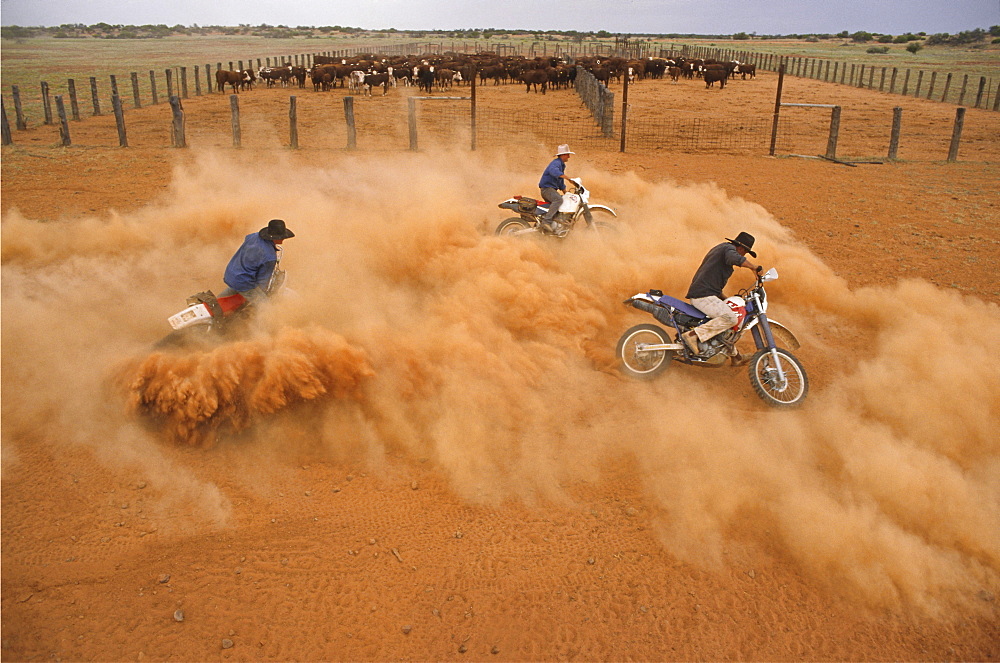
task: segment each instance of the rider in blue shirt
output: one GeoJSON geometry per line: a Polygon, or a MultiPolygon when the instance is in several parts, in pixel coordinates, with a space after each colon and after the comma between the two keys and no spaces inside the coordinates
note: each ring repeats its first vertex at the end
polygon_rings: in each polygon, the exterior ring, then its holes
{"type": "Polygon", "coordinates": [[[566,188],[563,181],[570,179],[564,174],[566,163],[574,152],[569,150],[568,144],[563,144],[558,147],[557,154],[544,171],[538,184],[542,199],[549,203],[549,209],[543,217],[543,222],[555,231],[556,229],[552,227],[552,221],[562,201],[562,192],[566,188]]]}
{"type": "Polygon", "coordinates": [[[224,275],[224,281],[228,287],[218,297],[230,296],[237,293],[241,294],[253,303],[260,303],[267,295],[266,289],[278,260],[278,252],[283,241],[294,236],[293,232],[287,229],[283,220],[274,219],[258,232],[247,235],[243,243],[227,265],[224,275]]]}

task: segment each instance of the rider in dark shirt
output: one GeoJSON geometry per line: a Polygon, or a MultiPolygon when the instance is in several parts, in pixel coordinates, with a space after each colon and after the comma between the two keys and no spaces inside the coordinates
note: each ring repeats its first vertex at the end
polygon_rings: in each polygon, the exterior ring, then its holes
{"type": "Polygon", "coordinates": [[[733,273],[735,267],[743,267],[757,273],[763,268],[755,264],[745,257],[748,253],[756,259],[757,255],[752,249],[755,238],[746,232],[740,232],[736,239],[731,239],[710,249],[695,274],[686,296],[695,307],[709,316],[710,320],[682,335],[684,341],[695,354],[700,354],[699,341],[703,343],[734,326],[738,321],[738,316],[723,300],[723,289],[733,273]]]}

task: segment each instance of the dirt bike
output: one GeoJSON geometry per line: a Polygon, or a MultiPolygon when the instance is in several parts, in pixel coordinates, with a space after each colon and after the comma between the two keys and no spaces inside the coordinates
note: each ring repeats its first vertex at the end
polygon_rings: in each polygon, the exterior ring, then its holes
{"type": "Polygon", "coordinates": [[[617,216],[614,210],[604,205],[589,205],[590,192],[584,186],[580,177],[569,180],[573,185],[573,191],[566,193],[554,218],[552,228],[543,222],[542,218],[549,209],[549,204],[545,201],[523,196],[515,196],[499,204],[498,207],[516,212],[520,215],[506,219],[499,224],[495,231],[496,236],[519,236],[535,233],[562,238],[566,237],[581,219],[586,219],[585,211],[589,209],[593,217],[602,218],[588,223],[586,228],[593,232],[613,232],[616,228],[606,221],[617,216]]]}
{"type": "Polygon", "coordinates": [[[808,391],[808,377],[799,360],[787,348],[778,346],[779,342],[793,350],[801,346],[790,330],[767,316],[767,297],[763,284],[778,279],[777,271],[773,268],[761,276],[758,272],[755,286],[725,300],[738,317],[737,325],[699,345],[699,353],[693,353],[680,335],[706,322],[709,317],[687,302],[663,295],[658,289],[634,295],[622,303],[651,314],[671,331],[654,324],[640,324],[628,329],[618,341],[616,352],[623,372],[630,377],[646,380],[654,378],[665,370],[672,360],[691,365],[718,367],[731,358],[739,360],[741,356],[735,345],[747,331],[751,332],[756,349],[749,361],[749,377],[755,392],[767,404],[777,407],[792,407],[803,403],[808,391]]]}
{"type": "MultiPolygon", "coordinates": [[[[155,344],[157,348],[184,346],[192,343],[205,342],[232,334],[239,328],[245,328],[253,314],[255,306],[240,293],[220,297],[209,290],[189,296],[186,301],[187,307],[167,319],[174,331],[155,344]]],[[[277,262],[266,287],[262,289],[269,298],[283,289],[285,279],[285,272],[279,268],[281,257],[281,247],[277,246],[277,262]]]]}

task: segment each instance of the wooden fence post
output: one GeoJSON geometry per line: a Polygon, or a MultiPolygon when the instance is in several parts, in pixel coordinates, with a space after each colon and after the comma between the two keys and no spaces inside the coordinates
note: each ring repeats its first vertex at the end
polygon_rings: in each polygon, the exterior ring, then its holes
{"type": "Polygon", "coordinates": [[[960,107],[956,109],[956,114],[952,137],[949,149],[948,162],[955,162],[957,159],[960,141],[963,127],[966,108],[960,107]]]}
{"type": "Polygon", "coordinates": [[[95,77],[90,77],[90,85],[92,98],[93,110],[94,110],[93,115],[96,116],[100,116],[101,114],[97,86],[97,82],[95,77]]]}
{"type": "Polygon", "coordinates": [[[994,101],[992,109],[994,111],[1000,110],[1000,83],[998,83],[997,89],[994,97],[994,101]]]}
{"type": "Polygon", "coordinates": [[[70,99],[71,113],[72,119],[76,121],[80,121],[80,116],[75,83],[74,79],[68,79],[68,90],[70,99]]]}
{"type": "Polygon", "coordinates": [[[200,71],[198,65],[195,65],[193,77],[195,86],[195,96],[201,96],[200,71]]]}
{"type": "Polygon", "coordinates": [[[893,116],[892,129],[889,146],[888,159],[895,160],[897,157],[901,127],[902,107],[895,107],[893,110],[893,116]]]}
{"type": "Polygon", "coordinates": [[[183,148],[186,147],[186,140],[183,109],[179,97],[174,95],[169,97],[169,103],[171,107],[172,114],[171,135],[173,147],[183,148]]]}
{"type": "Polygon", "coordinates": [[[914,96],[918,98],[920,97],[920,92],[922,85],[922,81],[924,73],[922,69],[918,73],[918,75],[915,92],[914,91],[914,96]]]}
{"type": "Polygon", "coordinates": [[[414,151],[418,150],[417,134],[416,111],[416,99],[413,97],[408,97],[408,116],[409,138],[409,150],[414,151]]]}
{"type": "Polygon", "coordinates": [[[206,78],[207,84],[206,88],[208,93],[211,93],[213,90],[213,81],[211,69],[211,63],[205,65],[206,78]]]}
{"type": "Polygon", "coordinates": [[[116,121],[116,125],[118,133],[120,147],[128,147],[128,143],[123,110],[120,96],[116,95],[112,97],[112,105],[116,121]]]}
{"type": "Polygon", "coordinates": [[[875,67],[873,66],[869,68],[869,72],[868,89],[873,89],[873,81],[874,79],[875,67]]]}
{"type": "Polygon", "coordinates": [[[769,155],[774,157],[778,127],[784,72],[784,64],[779,66],[778,75],[778,79],[775,104],[773,116],[772,130],[769,155]]]}
{"type": "Polygon", "coordinates": [[[231,123],[233,139],[233,147],[237,148],[241,147],[241,138],[240,115],[238,95],[236,94],[230,95],[231,117],[231,123]]]}
{"type": "Polygon", "coordinates": [[[47,82],[43,81],[40,84],[42,97],[44,117],[44,124],[49,125],[53,124],[53,118],[50,94],[49,86],[47,82]]]}
{"type": "Polygon", "coordinates": [[[141,108],[141,102],[139,86],[138,81],[138,77],[137,72],[131,72],[130,76],[133,93],[133,104],[134,108],[141,108]]]}
{"type": "Polygon", "coordinates": [[[61,145],[65,147],[71,145],[69,127],[62,95],[56,95],[55,99],[57,112],[59,118],[61,145]]]}
{"type": "Polygon", "coordinates": [[[893,94],[895,91],[895,85],[898,72],[898,69],[894,67],[892,71],[891,79],[889,89],[889,94],[893,94]]]}
{"type": "Polygon", "coordinates": [[[297,114],[297,96],[290,96],[289,121],[290,119],[290,145],[292,149],[298,149],[299,146],[298,141],[297,114]]]}
{"type": "Polygon", "coordinates": [[[156,86],[156,80],[154,71],[150,69],[149,73],[151,92],[152,105],[158,105],[158,98],[156,86]]]}
{"type": "Polygon", "coordinates": [[[960,92],[958,105],[964,105],[967,88],[968,78],[968,74],[963,75],[963,80],[960,92]]]}
{"type": "Polygon", "coordinates": [[[624,153],[626,148],[627,113],[628,107],[627,102],[629,83],[629,76],[627,68],[623,76],[622,109],[621,131],[620,144],[620,152],[624,153]]]}
{"type": "Polygon", "coordinates": [[[181,95],[183,99],[189,98],[187,82],[187,68],[183,66],[180,68],[181,90],[181,95]]]}
{"type": "Polygon", "coordinates": [[[22,109],[22,105],[20,97],[19,87],[13,84],[12,89],[12,94],[15,111],[16,121],[16,128],[19,130],[26,130],[27,126],[25,118],[22,109]]]}
{"type": "Polygon", "coordinates": [[[980,108],[983,97],[984,92],[986,83],[986,78],[981,76],[976,97],[974,108],[980,108]]]}
{"type": "Polygon", "coordinates": [[[948,73],[946,79],[945,86],[943,92],[941,101],[946,102],[953,75],[952,73],[948,73]]]}
{"type": "Polygon", "coordinates": [[[110,75],[111,93],[112,98],[119,95],[116,76],[114,75],[110,75]]]}
{"type": "Polygon", "coordinates": [[[863,77],[864,78],[865,65],[861,63],[857,83],[857,87],[862,88],[864,87],[863,77]]]}
{"type": "Polygon", "coordinates": [[[886,76],[887,68],[882,66],[879,91],[882,92],[884,91],[884,87],[886,76]]]}
{"type": "Polygon", "coordinates": [[[353,96],[345,96],[343,99],[344,109],[348,135],[348,140],[347,149],[356,149],[356,130],[353,100],[353,96]]]}
{"type": "Polygon", "coordinates": [[[930,100],[932,97],[936,80],[936,71],[932,71],[927,95],[926,99],[930,100]]]}
{"type": "Polygon", "coordinates": [[[903,86],[901,94],[904,96],[907,96],[911,70],[907,69],[905,73],[903,86]]]}
{"type": "Polygon", "coordinates": [[[470,126],[471,134],[471,150],[476,152],[477,146],[477,89],[478,67],[473,63],[472,79],[470,83],[471,91],[471,98],[470,102],[471,108],[471,122],[470,126]]]}
{"type": "Polygon", "coordinates": [[[165,71],[166,87],[168,99],[169,99],[175,96],[173,88],[173,80],[172,82],[173,73],[172,69],[167,68],[165,71]]]}
{"type": "Polygon", "coordinates": [[[8,146],[13,144],[12,137],[5,106],[0,98],[0,143],[4,146],[8,146]]]}
{"type": "Polygon", "coordinates": [[[839,135],[839,129],[841,113],[841,106],[834,106],[831,112],[831,117],[826,157],[833,160],[836,156],[836,152],[839,135]]]}

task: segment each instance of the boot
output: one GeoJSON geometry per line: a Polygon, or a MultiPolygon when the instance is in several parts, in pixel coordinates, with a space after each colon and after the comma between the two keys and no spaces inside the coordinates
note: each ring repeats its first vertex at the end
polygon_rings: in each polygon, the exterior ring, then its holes
{"type": "Polygon", "coordinates": [[[748,357],[742,354],[737,351],[731,357],[731,365],[734,367],[738,367],[745,366],[749,361],[748,357]]]}
{"type": "Polygon", "coordinates": [[[695,332],[693,330],[685,332],[681,335],[683,340],[692,353],[696,355],[700,353],[698,337],[695,332]]]}

